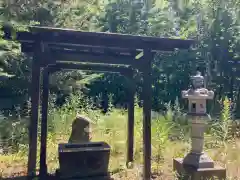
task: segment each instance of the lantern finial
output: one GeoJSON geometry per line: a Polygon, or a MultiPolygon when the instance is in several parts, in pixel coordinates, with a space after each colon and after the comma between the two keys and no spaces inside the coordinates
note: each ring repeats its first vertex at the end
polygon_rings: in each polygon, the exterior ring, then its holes
{"type": "Polygon", "coordinates": [[[191,76],[191,78],[193,89],[198,89],[203,87],[204,85],[204,77],[202,76],[200,71],[197,71],[195,76],[191,76]]]}

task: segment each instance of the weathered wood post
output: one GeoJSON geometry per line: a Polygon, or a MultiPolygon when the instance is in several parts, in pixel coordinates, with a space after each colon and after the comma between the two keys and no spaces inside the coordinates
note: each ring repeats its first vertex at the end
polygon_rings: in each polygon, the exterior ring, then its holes
{"type": "Polygon", "coordinates": [[[131,73],[126,73],[124,74],[127,79],[127,89],[128,107],[128,123],[127,131],[128,129],[127,142],[127,160],[126,164],[129,168],[129,163],[133,162],[134,158],[134,103],[135,87],[135,83],[133,80],[133,71],[129,72],[131,73]]]}
{"type": "Polygon", "coordinates": [[[34,55],[32,65],[32,75],[31,94],[31,116],[29,128],[29,145],[28,164],[28,174],[29,178],[34,177],[36,174],[36,170],[37,150],[37,140],[38,122],[39,114],[38,109],[39,105],[40,85],[40,62],[42,55],[44,51],[44,45],[41,41],[37,40],[34,45],[34,55]]]}
{"type": "Polygon", "coordinates": [[[48,110],[49,92],[49,69],[47,68],[45,68],[43,72],[43,83],[42,102],[42,109],[41,128],[41,137],[40,156],[40,177],[43,179],[45,179],[47,174],[47,161],[46,163],[47,157],[47,139],[48,125],[47,121],[48,117],[48,110]]]}
{"type": "Polygon", "coordinates": [[[220,167],[216,167],[213,160],[203,151],[204,141],[204,133],[206,125],[206,119],[208,119],[206,108],[206,101],[214,98],[214,92],[203,88],[204,82],[204,78],[199,71],[195,76],[192,76],[192,88],[186,91],[182,91],[182,97],[189,100],[189,109],[188,114],[191,119],[191,138],[192,142],[191,147],[191,151],[182,159],[174,159],[174,168],[180,175],[184,174],[186,179],[189,179],[189,177],[193,180],[197,180],[202,178],[206,179],[207,178],[211,178],[215,176],[219,177],[221,179],[226,179],[226,170],[220,167]]]}
{"type": "Polygon", "coordinates": [[[150,180],[151,178],[151,94],[152,96],[151,87],[151,64],[153,56],[151,50],[147,49],[145,50],[144,51],[144,58],[143,56],[145,62],[144,63],[145,66],[143,68],[143,94],[143,157],[144,161],[143,178],[145,180],[150,180]]]}

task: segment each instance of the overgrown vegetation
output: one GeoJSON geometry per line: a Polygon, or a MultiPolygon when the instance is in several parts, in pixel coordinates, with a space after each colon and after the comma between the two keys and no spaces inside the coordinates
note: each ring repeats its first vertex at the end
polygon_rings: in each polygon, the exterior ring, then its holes
{"type": "MultiPolygon", "coordinates": [[[[239,77],[239,17],[239,10],[240,4],[239,0],[202,0],[198,1],[192,0],[180,0],[176,1],[168,0],[162,0],[146,1],[145,4],[140,1],[119,0],[105,1],[96,0],[82,1],[69,0],[65,1],[55,0],[57,1],[45,0],[14,1],[2,0],[2,6],[0,14],[1,21],[11,23],[18,27],[21,25],[36,24],[40,26],[49,26],[71,28],[87,31],[117,32],[122,33],[187,39],[188,38],[198,40],[199,43],[192,49],[188,51],[178,51],[171,53],[167,53],[159,52],[154,58],[152,74],[153,84],[152,88],[153,92],[152,105],[154,110],[165,110],[165,104],[170,101],[173,105],[176,97],[180,97],[180,92],[188,86],[189,80],[189,75],[195,72],[198,67],[206,76],[207,82],[207,86],[215,91],[216,95],[213,103],[208,108],[211,114],[218,115],[219,111],[218,102],[226,96],[232,100],[232,108],[236,110],[234,114],[238,119],[239,115],[238,109],[240,104],[239,77]]],[[[0,83],[1,91],[0,97],[2,102],[0,109],[12,109],[16,106],[22,107],[24,102],[29,100],[28,88],[29,86],[31,69],[30,65],[31,57],[19,54],[19,45],[1,39],[0,48],[1,52],[0,57],[0,65],[1,79],[0,83]]],[[[80,71],[67,71],[55,73],[51,81],[51,92],[57,94],[59,104],[62,104],[64,98],[72,92],[70,86],[78,90],[83,88],[89,91],[83,91],[92,97],[108,94],[113,94],[113,105],[122,104],[126,102],[125,90],[126,82],[124,78],[118,75],[106,74],[98,76],[92,73],[84,73],[80,71]],[[78,84],[87,83],[86,87],[78,84]]],[[[140,100],[142,99],[142,87],[141,74],[137,74],[135,80],[137,83],[137,93],[140,100]]],[[[183,100],[179,99],[182,106],[183,100]]]]}
{"type": "MultiPolygon", "coordinates": [[[[127,121],[127,114],[125,109],[110,108],[108,114],[103,114],[101,110],[97,110],[90,100],[85,97],[81,94],[75,94],[68,98],[67,102],[62,107],[56,108],[51,108],[49,114],[47,159],[49,171],[54,172],[58,166],[58,160],[57,147],[60,142],[67,142],[71,132],[71,124],[77,113],[88,115],[94,121],[93,130],[93,141],[105,141],[111,145],[111,151],[110,170],[115,178],[123,178],[127,179],[138,178],[142,175],[140,166],[142,162],[142,110],[137,104],[135,107],[135,136],[134,153],[135,163],[134,171],[126,169],[125,165],[126,155],[127,121]]],[[[185,117],[181,112],[176,113],[176,111],[168,105],[165,114],[158,114],[152,121],[152,166],[154,174],[160,178],[171,179],[175,176],[172,170],[172,158],[177,157],[183,157],[189,149],[189,129],[188,122],[185,117]]],[[[218,120],[218,125],[213,121],[209,121],[209,130],[205,136],[206,138],[205,149],[218,164],[226,165],[228,169],[228,175],[233,178],[237,177],[237,168],[240,164],[240,160],[237,155],[240,148],[240,141],[232,134],[238,132],[228,133],[232,130],[229,128],[233,122],[229,117],[229,101],[226,97],[221,113],[221,119],[218,120]],[[218,153],[222,154],[220,157],[218,153]]],[[[12,133],[8,135],[9,141],[9,147],[19,147],[12,152],[10,151],[0,156],[1,175],[6,176],[26,173],[26,167],[28,151],[27,142],[27,135],[26,131],[27,125],[24,118],[19,121],[23,123],[5,125],[4,128],[9,127],[12,133]]],[[[178,109],[177,105],[177,101],[174,108],[178,109]]]]}
{"type": "MultiPolygon", "coordinates": [[[[154,58],[152,72],[152,109],[160,114],[152,120],[152,144],[153,154],[152,159],[154,172],[164,179],[173,179],[171,164],[173,157],[183,156],[189,147],[189,130],[188,121],[185,116],[186,108],[186,102],[181,99],[181,91],[188,88],[190,75],[198,69],[205,75],[207,81],[206,87],[213,90],[216,94],[213,102],[208,103],[208,110],[212,118],[205,136],[206,140],[205,149],[217,163],[227,166],[228,176],[237,179],[240,174],[237,168],[240,164],[240,160],[237,154],[240,148],[239,134],[240,102],[239,66],[240,54],[240,20],[240,0],[148,0],[144,1],[132,0],[83,0],[79,1],[73,0],[39,0],[17,1],[1,0],[0,17],[1,24],[8,23],[13,24],[16,29],[23,28],[23,25],[34,24],[40,26],[47,26],[71,28],[86,31],[95,31],[133,34],[198,40],[198,45],[187,51],[177,51],[170,53],[158,52],[154,58]]],[[[64,71],[53,74],[50,79],[51,85],[51,100],[49,114],[48,159],[49,168],[52,172],[57,166],[57,144],[68,139],[72,120],[78,111],[88,115],[96,122],[93,134],[94,140],[105,140],[112,146],[111,163],[111,171],[115,172],[124,168],[125,161],[126,123],[127,117],[125,108],[115,108],[124,106],[127,101],[125,92],[128,83],[123,76],[108,74],[97,74],[93,72],[71,71],[64,71]],[[102,114],[102,109],[109,109],[106,114],[102,114]]],[[[0,155],[0,176],[7,176],[14,172],[25,172],[28,147],[28,131],[30,100],[28,89],[31,78],[31,65],[32,57],[21,53],[19,43],[2,40],[4,34],[0,33],[0,150],[7,155],[0,155]]],[[[134,79],[137,86],[135,113],[135,150],[136,166],[133,171],[129,170],[118,173],[119,178],[139,179],[138,166],[142,161],[142,111],[141,107],[142,93],[142,75],[137,73],[134,79]]]]}

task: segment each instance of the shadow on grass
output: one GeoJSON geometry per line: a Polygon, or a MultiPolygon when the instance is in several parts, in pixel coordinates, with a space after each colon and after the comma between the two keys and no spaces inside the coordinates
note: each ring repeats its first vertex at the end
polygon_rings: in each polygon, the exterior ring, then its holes
{"type": "Polygon", "coordinates": [[[101,177],[96,177],[92,178],[94,177],[78,178],[60,178],[54,175],[48,175],[47,177],[43,177],[41,178],[38,176],[33,178],[29,178],[28,176],[10,177],[9,178],[5,177],[6,178],[0,177],[0,180],[64,180],[62,179],[67,180],[78,180],[76,179],[81,180],[81,179],[84,180],[115,180],[109,176],[101,177]]]}
{"type": "Polygon", "coordinates": [[[27,180],[28,179],[27,176],[21,176],[17,177],[12,177],[6,178],[0,177],[0,180],[27,180]]]}

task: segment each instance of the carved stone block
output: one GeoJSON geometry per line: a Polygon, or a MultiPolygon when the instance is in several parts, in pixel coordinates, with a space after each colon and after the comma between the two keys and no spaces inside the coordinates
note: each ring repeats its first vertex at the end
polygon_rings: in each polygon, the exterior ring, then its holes
{"type": "Polygon", "coordinates": [[[60,166],[59,173],[61,177],[71,178],[72,177],[77,177],[82,178],[89,177],[93,177],[100,176],[98,177],[107,176],[108,172],[109,159],[110,155],[110,147],[107,143],[103,142],[87,142],[89,143],[73,144],[59,144],[59,162],[60,166]]]}

